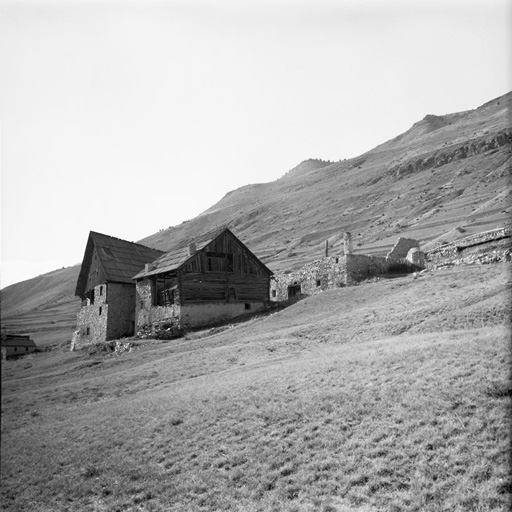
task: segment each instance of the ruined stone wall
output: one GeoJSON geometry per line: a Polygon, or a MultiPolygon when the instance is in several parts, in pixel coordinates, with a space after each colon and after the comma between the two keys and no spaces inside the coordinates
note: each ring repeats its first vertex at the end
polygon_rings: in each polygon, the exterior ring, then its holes
{"type": "Polygon", "coordinates": [[[350,254],[346,256],[347,285],[352,285],[370,277],[387,273],[389,268],[389,264],[385,257],[379,256],[350,254]]]}
{"type": "Polygon", "coordinates": [[[75,347],[78,348],[107,340],[107,322],[109,306],[106,301],[107,297],[107,284],[99,285],[94,288],[94,302],[92,305],[88,299],[86,305],[82,307],[77,315],[77,330],[75,347]]]}
{"type": "Polygon", "coordinates": [[[400,237],[395,244],[391,251],[388,252],[386,258],[391,259],[399,259],[406,258],[408,253],[411,248],[418,248],[419,250],[420,245],[418,241],[413,239],[406,238],[400,237]]]}
{"type": "Polygon", "coordinates": [[[133,335],[135,331],[135,297],[136,293],[134,284],[109,283],[107,292],[108,308],[107,330],[106,339],[111,340],[133,335]]]}
{"type": "Polygon", "coordinates": [[[480,250],[484,249],[485,244],[491,246],[492,244],[501,240],[510,240],[512,233],[511,227],[502,227],[497,229],[474,234],[436,248],[426,253],[426,260],[434,264],[438,264],[447,259],[454,258],[466,254],[469,249],[473,247],[480,247],[480,250]]]}
{"type": "Polygon", "coordinates": [[[405,257],[398,259],[379,256],[356,254],[346,254],[342,256],[334,256],[313,261],[312,263],[306,265],[299,270],[294,272],[276,274],[272,277],[270,285],[271,301],[285,301],[290,299],[288,292],[290,286],[300,286],[300,295],[313,295],[328,289],[354,285],[366,279],[383,274],[413,272],[424,268],[408,261],[405,257]]]}
{"type": "Polygon", "coordinates": [[[391,259],[387,257],[368,255],[353,255],[347,255],[347,285],[353,285],[366,279],[376,276],[390,274],[402,274],[411,273],[424,268],[412,263],[405,258],[395,259],[391,259]]]}
{"type": "Polygon", "coordinates": [[[136,329],[138,330],[147,326],[160,323],[169,322],[177,325],[181,328],[180,314],[181,316],[181,306],[177,304],[170,306],[153,306],[153,282],[149,279],[144,279],[136,283],[135,316],[136,329]]]}
{"type": "Polygon", "coordinates": [[[282,301],[289,300],[288,291],[289,286],[300,286],[301,290],[301,294],[310,295],[316,294],[328,289],[345,286],[347,277],[346,266],[346,256],[332,256],[316,260],[304,266],[300,270],[289,273],[283,273],[275,274],[271,280],[270,289],[271,301],[282,301]]]}

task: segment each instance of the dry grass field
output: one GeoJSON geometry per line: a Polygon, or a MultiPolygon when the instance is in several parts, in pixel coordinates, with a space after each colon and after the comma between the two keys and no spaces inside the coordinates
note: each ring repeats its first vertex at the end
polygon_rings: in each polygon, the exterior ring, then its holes
{"type": "Polygon", "coordinates": [[[452,268],[413,277],[383,280],[312,296],[282,311],[224,328],[194,333],[174,341],[141,340],[133,351],[125,354],[70,352],[63,347],[2,363],[1,509],[12,511],[323,511],[508,511],[512,492],[509,469],[510,433],[510,264],[452,268]]]}

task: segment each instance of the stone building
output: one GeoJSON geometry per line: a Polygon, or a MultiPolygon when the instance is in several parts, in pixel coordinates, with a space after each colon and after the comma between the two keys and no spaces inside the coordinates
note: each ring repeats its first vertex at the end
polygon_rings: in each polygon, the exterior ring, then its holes
{"type": "Polygon", "coordinates": [[[91,231],[88,240],[76,288],[75,295],[82,299],[81,308],[77,316],[77,330],[74,337],[74,346],[77,347],[133,335],[135,330],[135,284],[133,276],[142,269],[147,262],[155,260],[165,253],[138,244],[91,231]]]}
{"type": "Polygon", "coordinates": [[[400,238],[387,256],[380,256],[357,254],[353,254],[352,243],[350,233],[344,233],[344,254],[329,256],[313,261],[297,271],[280,273],[273,276],[271,283],[271,300],[278,301],[293,300],[305,295],[313,295],[328,289],[351,286],[371,277],[388,274],[413,272],[424,268],[418,241],[400,238]]]}
{"type": "Polygon", "coordinates": [[[172,324],[182,329],[210,325],[242,315],[263,309],[269,300],[269,292],[271,272],[229,229],[225,228],[220,231],[172,252],[167,253],[152,263],[148,260],[145,268],[133,277],[136,281],[136,319],[137,329],[145,329],[167,324],[172,324]]]}
{"type": "Polygon", "coordinates": [[[1,340],[1,355],[2,359],[6,359],[9,357],[16,357],[25,355],[34,352],[37,348],[35,342],[27,335],[6,334],[2,333],[1,340]]]}

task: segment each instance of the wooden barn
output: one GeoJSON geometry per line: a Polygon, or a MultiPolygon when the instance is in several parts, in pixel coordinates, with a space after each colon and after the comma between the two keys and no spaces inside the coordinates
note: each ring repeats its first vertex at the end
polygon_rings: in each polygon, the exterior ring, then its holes
{"type": "Polygon", "coordinates": [[[164,255],[152,263],[148,263],[144,270],[135,276],[137,297],[136,304],[136,318],[138,330],[170,322],[180,328],[185,328],[210,325],[264,308],[269,299],[271,271],[228,229],[224,228],[217,233],[177,250],[164,255]]]}
{"type": "Polygon", "coordinates": [[[25,355],[34,352],[37,348],[35,343],[28,335],[2,334],[1,343],[1,349],[2,359],[6,359],[9,357],[13,357],[25,355]]]}
{"type": "Polygon", "coordinates": [[[132,277],[142,269],[147,262],[155,260],[165,253],[139,244],[94,232],[90,232],[76,288],[75,295],[81,298],[82,302],[77,321],[77,330],[74,337],[75,346],[81,346],[133,335],[135,330],[135,283],[132,277]]]}

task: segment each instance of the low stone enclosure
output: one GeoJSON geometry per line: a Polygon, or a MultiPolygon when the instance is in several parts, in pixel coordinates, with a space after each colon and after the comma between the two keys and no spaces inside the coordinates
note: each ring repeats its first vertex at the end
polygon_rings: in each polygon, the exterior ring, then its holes
{"type": "Polygon", "coordinates": [[[345,241],[344,254],[324,257],[313,261],[294,272],[288,272],[276,273],[271,280],[270,291],[272,301],[282,301],[293,300],[305,295],[313,295],[329,289],[355,285],[366,279],[381,275],[412,273],[425,268],[424,254],[419,249],[419,244],[415,239],[399,238],[392,250],[385,256],[376,256],[357,254],[353,254],[350,233],[345,233],[345,241]]]}
{"type": "Polygon", "coordinates": [[[443,244],[430,251],[425,254],[427,268],[434,270],[446,266],[477,263],[476,264],[512,261],[512,228],[504,226],[500,228],[470,235],[450,243],[443,244]]]}

